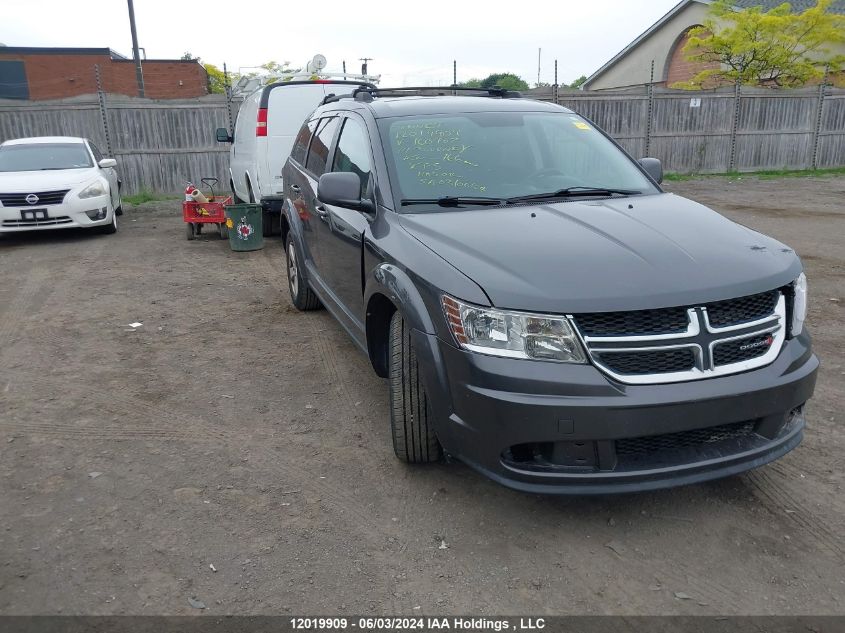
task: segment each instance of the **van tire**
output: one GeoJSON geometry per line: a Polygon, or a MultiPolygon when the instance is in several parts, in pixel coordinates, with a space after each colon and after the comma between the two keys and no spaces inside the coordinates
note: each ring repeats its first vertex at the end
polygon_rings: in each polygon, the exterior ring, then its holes
{"type": "Polygon", "coordinates": [[[394,452],[397,458],[403,462],[415,464],[437,462],[441,457],[441,448],[433,428],[432,414],[426,393],[421,380],[419,365],[411,337],[411,330],[397,310],[390,321],[389,377],[390,420],[394,452]]]}

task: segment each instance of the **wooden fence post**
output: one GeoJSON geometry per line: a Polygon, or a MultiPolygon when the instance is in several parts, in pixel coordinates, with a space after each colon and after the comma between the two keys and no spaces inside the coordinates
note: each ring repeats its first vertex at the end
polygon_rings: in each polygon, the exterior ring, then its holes
{"type": "Polygon", "coordinates": [[[728,168],[728,172],[732,172],[736,171],[736,157],[738,130],[741,113],[741,109],[742,87],[741,83],[738,79],[735,84],[734,111],[731,131],[730,148],[730,155],[728,168]]]}
{"type": "Polygon", "coordinates": [[[823,121],[824,106],[827,88],[827,72],[819,87],[819,91],[817,113],[813,140],[812,163],[812,170],[818,169],[819,149],[820,139],[823,121]]]}
{"type": "Polygon", "coordinates": [[[114,156],[110,135],[105,93],[102,87],[99,64],[95,64],[94,67],[98,98],[99,108],[103,125],[103,129],[106,143],[106,147],[109,158],[114,156]]]}
{"type": "Polygon", "coordinates": [[[650,156],[651,137],[652,133],[654,104],[654,84],[649,82],[647,92],[648,97],[647,104],[647,115],[645,139],[645,156],[650,156]]]}

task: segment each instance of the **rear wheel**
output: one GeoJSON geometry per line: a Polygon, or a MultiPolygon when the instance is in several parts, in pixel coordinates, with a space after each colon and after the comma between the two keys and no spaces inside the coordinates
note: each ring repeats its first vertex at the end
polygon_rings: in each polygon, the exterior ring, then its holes
{"type": "Polygon", "coordinates": [[[185,224],[186,232],[186,238],[189,242],[195,239],[195,232],[193,223],[189,222],[185,224]]]}
{"type": "Polygon", "coordinates": [[[286,241],[287,271],[289,290],[292,302],[295,307],[302,311],[310,311],[318,309],[321,305],[319,300],[302,276],[298,253],[292,237],[289,233],[286,241]]]}
{"type": "Polygon", "coordinates": [[[428,463],[438,461],[441,456],[441,448],[433,428],[431,410],[421,377],[417,357],[411,338],[411,330],[398,311],[392,317],[390,326],[389,386],[391,431],[395,455],[402,461],[408,463],[428,463]]]}

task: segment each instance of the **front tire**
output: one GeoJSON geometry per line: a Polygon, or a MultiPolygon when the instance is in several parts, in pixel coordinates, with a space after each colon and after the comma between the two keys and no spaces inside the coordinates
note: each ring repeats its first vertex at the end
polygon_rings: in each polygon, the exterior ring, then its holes
{"type": "Polygon", "coordinates": [[[287,270],[289,291],[292,303],[295,307],[301,311],[310,311],[318,309],[321,305],[319,300],[313,290],[308,286],[307,281],[303,278],[298,253],[292,235],[289,234],[286,241],[287,270]]]}
{"type": "Polygon", "coordinates": [[[431,410],[421,377],[417,358],[411,337],[411,330],[398,311],[393,314],[390,324],[389,391],[390,401],[390,422],[394,451],[398,459],[407,463],[429,463],[438,461],[441,456],[441,448],[433,428],[431,410]]]}
{"type": "Polygon", "coordinates": [[[118,223],[116,210],[113,210],[111,223],[104,226],[100,227],[100,232],[104,234],[115,234],[118,229],[118,223]]]}

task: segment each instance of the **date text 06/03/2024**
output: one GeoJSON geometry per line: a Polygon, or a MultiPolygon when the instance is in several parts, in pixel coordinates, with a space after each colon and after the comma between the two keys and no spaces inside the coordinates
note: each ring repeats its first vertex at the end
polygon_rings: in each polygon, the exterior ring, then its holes
{"type": "Polygon", "coordinates": [[[514,621],[506,619],[461,617],[363,617],[359,618],[333,617],[294,617],[290,619],[291,628],[295,630],[320,630],[318,631],[357,629],[361,630],[408,631],[450,630],[471,631],[502,631],[511,630],[520,631],[541,630],[545,628],[546,623],[543,618],[518,618],[514,621]]]}

